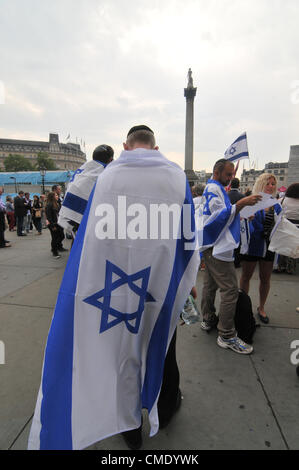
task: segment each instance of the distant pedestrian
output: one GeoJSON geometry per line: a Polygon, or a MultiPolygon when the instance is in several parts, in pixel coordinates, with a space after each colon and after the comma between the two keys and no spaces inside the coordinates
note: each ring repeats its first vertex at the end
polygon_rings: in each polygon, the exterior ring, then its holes
{"type": "Polygon", "coordinates": [[[59,211],[60,209],[58,201],[58,197],[57,193],[51,192],[47,195],[46,211],[46,215],[48,223],[48,227],[50,231],[51,235],[51,250],[55,259],[60,258],[59,251],[66,251],[65,249],[61,250],[62,245],[62,241],[64,237],[62,230],[61,232],[61,227],[57,224],[59,211]]]}
{"type": "Polygon", "coordinates": [[[9,227],[9,231],[15,231],[15,218],[13,202],[12,198],[9,196],[7,196],[6,199],[6,214],[9,227]]]}
{"type": "Polygon", "coordinates": [[[46,217],[45,212],[46,200],[46,196],[47,195],[43,194],[41,196],[40,194],[39,200],[41,207],[41,211],[42,215],[41,219],[42,227],[43,229],[47,228],[46,217]]]}
{"type": "Polygon", "coordinates": [[[27,212],[27,207],[25,203],[24,191],[21,190],[15,198],[14,201],[14,207],[16,220],[17,230],[17,236],[26,236],[26,233],[23,233],[23,230],[24,218],[27,212]]]}
{"type": "Polygon", "coordinates": [[[5,228],[5,218],[6,208],[4,203],[2,202],[1,197],[4,191],[2,187],[0,187],[0,248],[6,248],[11,247],[11,245],[8,240],[7,242],[5,239],[5,234],[4,236],[5,228]]]}
{"type": "Polygon", "coordinates": [[[32,210],[32,220],[35,227],[38,233],[36,234],[41,235],[42,233],[42,224],[41,220],[42,214],[42,206],[37,195],[34,195],[33,199],[32,210]]]}
{"type": "Polygon", "coordinates": [[[53,185],[51,189],[52,189],[52,192],[56,193],[58,197],[58,200],[57,200],[59,207],[61,207],[63,200],[61,186],[56,184],[54,185],[53,185]]]}
{"type": "Polygon", "coordinates": [[[240,183],[240,182],[238,178],[233,178],[232,182],[231,183],[231,188],[228,194],[231,204],[235,204],[236,202],[244,197],[246,197],[239,191],[240,183]]]}
{"type": "Polygon", "coordinates": [[[27,210],[26,211],[24,218],[24,223],[23,227],[27,234],[31,231],[32,231],[31,227],[32,221],[32,200],[30,199],[30,195],[27,191],[24,196],[25,196],[25,205],[27,210]]]}

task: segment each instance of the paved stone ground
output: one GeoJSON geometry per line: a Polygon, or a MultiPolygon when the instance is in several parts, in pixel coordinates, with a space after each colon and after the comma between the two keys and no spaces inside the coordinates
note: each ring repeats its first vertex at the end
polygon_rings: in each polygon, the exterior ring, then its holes
{"type": "MultiPolygon", "coordinates": [[[[181,374],[181,387],[184,397],[182,407],[167,428],[152,438],[148,437],[148,423],[145,415],[143,448],[147,450],[186,450],[261,449],[270,450],[299,449],[299,409],[298,405],[299,379],[296,374],[296,367],[290,363],[290,345],[293,340],[299,340],[299,314],[295,312],[299,303],[299,268],[294,276],[273,274],[267,311],[271,321],[257,330],[254,343],[254,354],[245,357],[220,349],[216,343],[216,332],[206,333],[201,330],[198,324],[178,327],[177,353],[181,374]]],[[[33,233],[23,238],[18,238],[15,233],[5,232],[13,247],[0,251],[0,340],[5,344],[5,364],[0,366],[0,449],[22,450],[26,448],[39,385],[45,344],[56,300],[57,293],[68,257],[65,252],[60,260],[53,259],[50,252],[50,235],[46,229],[40,238],[33,233]]],[[[91,445],[90,450],[126,450],[126,446],[119,435],[91,445]]],[[[250,293],[255,311],[258,298],[258,273],[256,272],[251,283],[250,293]]],[[[199,272],[197,283],[200,298],[203,273],[199,272]]],[[[70,243],[67,239],[65,244],[69,248],[70,243]]]]}

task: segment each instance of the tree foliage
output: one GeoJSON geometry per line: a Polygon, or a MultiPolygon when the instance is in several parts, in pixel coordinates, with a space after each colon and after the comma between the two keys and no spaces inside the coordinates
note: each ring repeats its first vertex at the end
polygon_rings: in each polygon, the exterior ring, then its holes
{"type": "Polygon", "coordinates": [[[37,161],[35,165],[35,169],[39,170],[43,169],[50,170],[55,170],[57,169],[55,163],[52,159],[50,159],[48,154],[45,152],[39,152],[37,156],[37,161]]]}
{"type": "Polygon", "coordinates": [[[5,171],[8,172],[28,171],[32,171],[34,169],[33,168],[30,161],[25,157],[21,155],[15,154],[11,154],[6,158],[4,159],[4,163],[5,171]]]}

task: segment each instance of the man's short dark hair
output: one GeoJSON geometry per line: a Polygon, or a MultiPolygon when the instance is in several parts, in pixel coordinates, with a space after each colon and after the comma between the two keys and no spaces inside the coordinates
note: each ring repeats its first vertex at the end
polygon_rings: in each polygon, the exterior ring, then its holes
{"type": "Polygon", "coordinates": [[[129,131],[127,135],[127,137],[133,133],[134,133],[138,131],[147,131],[153,134],[155,133],[147,126],[145,125],[136,125],[138,126],[133,126],[129,131]]]}
{"type": "Polygon", "coordinates": [[[53,185],[51,189],[53,189],[51,190],[55,192],[60,185],[54,184],[56,185],[53,185]]]}
{"type": "Polygon", "coordinates": [[[240,182],[238,178],[233,178],[231,182],[231,188],[237,189],[238,187],[239,189],[240,183],[240,182]]]}
{"type": "Polygon", "coordinates": [[[229,163],[232,165],[235,165],[231,161],[224,158],[217,160],[216,162],[213,169],[213,173],[217,170],[221,173],[224,169],[226,164],[229,163]]]}
{"type": "Polygon", "coordinates": [[[131,128],[128,133],[127,138],[127,144],[130,146],[137,142],[138,143],[144,144],[149,146],[153,149],[156,145],[154,133],[148,126],[143,125],[139,125],[131,128]]]}
{"type": "Polygon", "coordinates": [[[287,197],[293,198],[295,199],[299,199],[299,183],[293,183],[288,187],[286,192],[285,195],[287,197]]]}
{"type": "Polygon", "coordinates": [[[103,144],[95,148],[95,149],[92,156],[93,160],[99,161],[106,164],[107,163],[112,159],[113,159],[114,153],[114,152],[113,148],[107,145],[103,144]]]}

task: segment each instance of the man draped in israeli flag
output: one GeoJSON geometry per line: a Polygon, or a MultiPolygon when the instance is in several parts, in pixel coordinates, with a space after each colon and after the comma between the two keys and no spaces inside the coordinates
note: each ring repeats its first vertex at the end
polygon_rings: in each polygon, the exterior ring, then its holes
{"type": "Polygon", "coordinates": [[[224,157],[226,157],[224,158],[233,162],[243,159],[249,158],[248,148],[247,141],[247,135],[245,131],[244,133],[235,140],[226,151],[224,157]]]}
{"type": "Polygon", "coordinates": [[[152,436],[158,431],[161,417],[165,426],[178,407],[180,400],[178,384],[172,385],[173,375],[165,376],[165,370],[176,369],[174,342],[176,325],[185,302],[195,282],[199,261],[198,251],[194,251],[194,210],[191,193],[184,172],[161,154],[156,146],[153,132],[145,126],[135,126],[129,133],[122,154],[101,174],[91,195],[73,246],[60,289],[45,352],[41,384],[29,439],[29,449],[82,449],[111,435],[122,433],[133,449],[141,446],[141,408],[148,410],[152,436]],[[172,212],[172,232],[179,236],[172,237],[156,229],[164,223],[169,208],[172,212]],[[186,218],[191,222],[191,227],[185,231],[186,218]],[[162,393],[164,399],[163,406],[159,406],[162,393]],[[168,363],[163,373],[165,355],[168,363]],[[134,442],[129,441],[134,432],[134,442]],[[189,248],[193,239],[193,249],[189,248]]]}
{"type": "Polygon", "coordinates": [[[244,197],[232,205],[224,187],[228,185],[234,173],[234,164],[226,159],[221,159],[216,162],[213,171],[213,179],[208,181],[203,196],[203,214],[200,218],[198,239],[200,252],[203,252],[203,259],[205,263],[205,270],[201,304],[203,317],[202,328],[207,332],[217,325],[219,334],[216,342],[221,348],[230,349],[240,354],[250,354],[253,348],[242,341],[237,337],[234,323],[235,309],[238,298],[238,286],[233,259],[233,255],[240,242],[240,218],[239,213],[242,208],[248,205],[254,205],[261,197],[254,196],[244,197]],[[215,300],[216,292],[219,287],[221,299],[218,318],[216,317],[215,300]]]}
{"type": "Polygon", "coordinates": [[[84,212],[87,206],[88,200],[95,183],[98,177],[113,159],[114,151],[110,146],[104,144],[97,147],[93,152],[92,161],[88,161],[76,170],[70,181],[59,213],[58,224],[70,233],[75,233],[80,225],[84,212]]]}

